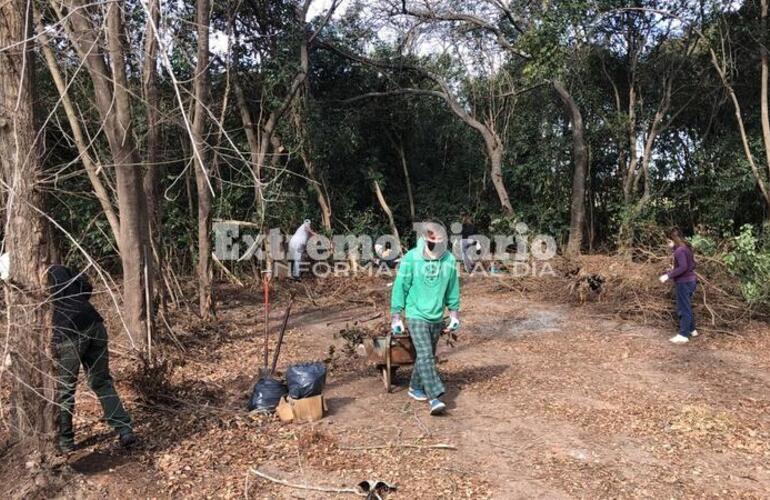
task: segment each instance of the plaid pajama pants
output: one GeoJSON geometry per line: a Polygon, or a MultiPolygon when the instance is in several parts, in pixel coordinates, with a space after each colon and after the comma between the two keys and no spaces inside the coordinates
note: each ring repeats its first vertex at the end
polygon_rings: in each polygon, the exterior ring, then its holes
{"type": "Polygon", "coordinates": [[[436,347],[444,325],[444,322],[428,322],[423,320],[407,319],[411,337],[416,353],[416,358],[413,368],[410,384],[412,388],[424,391],[430,399],[438,398],[446,391],[438,373],[435,360],[436,347]]]}

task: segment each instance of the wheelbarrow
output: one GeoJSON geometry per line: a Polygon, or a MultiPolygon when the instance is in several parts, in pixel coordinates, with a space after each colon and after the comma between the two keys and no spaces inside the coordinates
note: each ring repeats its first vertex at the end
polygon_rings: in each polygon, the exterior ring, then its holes
{"type": "Polygon", "coordinates": [[[387,392],[391,391],[393,376],[398,367],[410,365],[414,364],[416,357],[416,352],[408,332],[400,335],[395,335],[389,333],[385,336],[380,336],[367,340],[364,345],[368,361],[372,364],[376,366],[380,373],[387,392]]]}

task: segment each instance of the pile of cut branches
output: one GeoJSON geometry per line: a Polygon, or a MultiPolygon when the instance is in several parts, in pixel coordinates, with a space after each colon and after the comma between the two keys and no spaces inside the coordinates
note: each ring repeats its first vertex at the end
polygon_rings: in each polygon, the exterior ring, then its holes
{"type": "MultiPolygon", "coordinates": [[[[671,283],[661,284],[657,278],[669,269],[670,257],[646,252],[646,260],[639,261],[620,256],[586,256],[570,261],[565,261],[561,268],[567,267],[564,275],[572,302],[584,303],[589,300],[597,303],[602,310],[623,318],[641,319],[646,324],[668,324],[676,319],[673,290],[671,283]]],[[[703,257],[699,259],[697,271],[699,283],[693,302],[702,329],[730,333],[753,320],[763,316],[742,298],[739,281],[729,274],[723,264],[717,260],[703,257]]]]}

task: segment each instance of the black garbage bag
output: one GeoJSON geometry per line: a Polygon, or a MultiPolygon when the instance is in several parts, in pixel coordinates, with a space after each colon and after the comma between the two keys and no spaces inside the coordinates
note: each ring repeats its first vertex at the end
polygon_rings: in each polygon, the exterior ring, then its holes
{"type": "Polygon", "coordinates": [[[285,384],[279,380],[272,378],[261,378],[255,385],[247,407],[249,411],[257,410],[260,411],[274,411],[283,396],[287,394],[287,388],[285,384]]]}
{"type": "Polygon", "coordinates": [[[286,374],[289,396],[294,399],[300,399],[315,396],[322,394],[325,385],[327,369],[325,363],[319,362],[313,362],[293,365],[288,368],[286,374]]]}

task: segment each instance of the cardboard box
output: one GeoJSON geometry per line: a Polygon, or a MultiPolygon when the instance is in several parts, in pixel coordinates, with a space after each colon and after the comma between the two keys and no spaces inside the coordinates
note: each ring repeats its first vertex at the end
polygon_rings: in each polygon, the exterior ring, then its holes
{"type": "Polygon", "coordinates": [[[322,395],[297,400],[284,396],[279,403],[276,409],[276,413],[283,422],[289,422],[293,421],[300,422],[310,422],[322,419],[326,410],[326,405],[322,395]]]}

